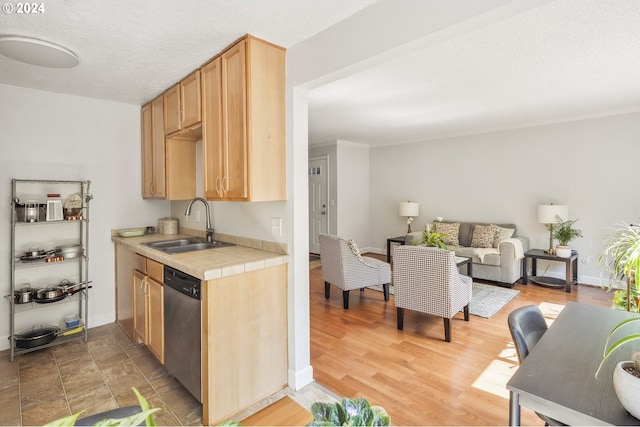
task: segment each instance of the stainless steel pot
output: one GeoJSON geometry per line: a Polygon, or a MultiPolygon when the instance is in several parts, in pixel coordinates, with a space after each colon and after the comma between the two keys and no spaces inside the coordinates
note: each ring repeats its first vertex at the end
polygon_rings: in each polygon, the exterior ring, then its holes
{"type": "Polygon", "coordinates": [[[26,284],[19,289],[14,291],[14,304],[22,304],[32,302],[32,295],[34,291],[30,286],[30,284],[26,284]]]}
{"type": "Polygon", "coordinates": [[[57,248],[56,247],[56,251],[66,259],[69,258],[74,258],[83,255],[83,245],[64,245],[57,248]]]}
{"type": "Polygon", "coordinates": [[[17,348],[31,348],[47,344],[53,341],[56,337],[59,329],[57,326],[49,325],[35,325],[32,329],[19,333],[15,335],[15,343],[17,348]]]}
{"type": "Polygon", "coordinates": [[[66,297],[67,295],[62,287],[58,286],[51,286],[35,291],[32,297],[33,297],[34,301],[40,303],[45,303],[58,301],[66,297]]]}

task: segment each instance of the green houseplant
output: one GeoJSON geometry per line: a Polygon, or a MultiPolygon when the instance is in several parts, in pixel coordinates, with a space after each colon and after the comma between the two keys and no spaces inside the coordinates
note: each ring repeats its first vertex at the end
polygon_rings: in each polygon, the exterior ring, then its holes
{"type": "Polygon", "coordinates": [[[446,244],[442,241],[445,235],[444,233],[432,232],[427,229],[423,230],[423,236],[422,240],[417,243],[418,244],[429,247],[437,247],[442,249],[446,249],[446,244]]]}
{"type": "Polygon", "coordinates": [[[357,398],[353,400],[344,397],[341,402],[335,403],[331,403],[315,402],[310,409],[314,419],[308,426],[390,426],[390,418],[386,411],[381,406],[371,406],[367,399],[363,398],[357,398]]]}
{"type": "Polygon", "coordinates": [[[556,247],[556,256],[564,258],[569,258],[571,255],[571,247],[569,246],[569,242],[577,238],[582,237],[582,231],[574,227],[574,225],[577,219],[573,220],[567,220],[558,223],[553,230],[553,237],[558,240],[559,243],[556,247]]]}
{"type": "Polygon", "coordinates": [[[613,304],[615,308],[625,309],[628,311],[640,312],[640,294],[636,277],[636,272],[640,270],[640,226],[623,223],[609,235],[605,242],[605,248],[597,260],[597,265],[605,264],[605,266],[610,273],[611,277],[609,288],[617,288],[620,279],[626,279],[626,289],[616,289],[614,293],[613,304]]]}
{"type": "MultiPolygon", "coordinates": [[[[626,289],[617,289],[614,294],[613,307],[630,311],[638,312],[640,297],[637,286],[636,274],[640,269],[640,226],[622,223],[620,227],[610,234],[606,242],[605,248],[597,260],[598,266],[606,261],[606,267],[611,273],[612,284],[617,285],[621,278],[626,278],[626,289]]],[[[636,353],[633,361],[620,361],[614,369],[613,378],[614,389],[623,407],[633,416],[640,419],[640,401],[637,397],[640,393],[640,356],[636,353]]],[[[633,341],[640,339],[640,331],[636,328],[620,336],[611,344],[612,339],[622,328],[629,329],[629,325],[640,321],[640,317],[623,320],[613,328],[607,338],[602,359],[595,374],[596,378],[606,360],[610,357],[615,350],[633,341]]]]}
{"type": "MultiPolygon", "coordinates": [[[[136,414],[127,417],[114,419],[110,418],[103,419],[94,424],[98,426],[134,426],[138,425],[144,421],[147,426],[156,426],[156,424],[152,414],[161,408],[151,408],[148,402],[139,392],[134,386],[132,388],[138,399],[139,404],[142,411],[136,414]]],[[[51,426],[55,427],[64,426],[73,426],[76,422],[82,413],[80,412],[45,424],[45,426],[51,426]]]]}
{"type": "MultiPolygon", "coordinates": [[[[618,362],[613,371],[613,382],[614,390],[622,406],[633,416],[640,419],[640,401],[637,397],[640,393],[640,353],[636,352],[633,356],[633,361],[622,361],[618,362]]],[[[635,322],[640,321],[640,318],[631,318],[623,321],[616,325],[609,334],[605,343],[605,350],[601,361],[596,371],[595,376],[597,378],[600,371],[605,362],[615,350],[632,341],[640,339],[640,333],[633,333],[624,335],[611,344],[609,344],[612,338],[616,333],[620,329],[635,322]]]]}

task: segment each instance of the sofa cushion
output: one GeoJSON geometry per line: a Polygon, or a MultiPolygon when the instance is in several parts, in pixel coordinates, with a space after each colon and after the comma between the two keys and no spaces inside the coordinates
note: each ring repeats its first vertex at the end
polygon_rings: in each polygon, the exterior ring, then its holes
{"type": "Polygon", "coordinates": [[[460,223],[454,223],[434,222],[435,232],[444,234],[442,241],[446,244],[445,245],[459,246],[459,233],[460,223]]]}
{"type": "Polygon", "coordinates": [[[498,233],[498,227],[493,224],[489,225],[475,225],[473,231],[472,238],[470,246],[474,248],[489,248],[493,247],[495,237],[498,233]]]}
{"type": "Polygon", "coordinates": [[[493,245],[494,248],[498,248],[500,242],[503,240],[510,238],[514,235],[516,229],[512,228],[507,228],[499,226],[496,226],[498,230],[498,232],[494,240],[493,245]]]}

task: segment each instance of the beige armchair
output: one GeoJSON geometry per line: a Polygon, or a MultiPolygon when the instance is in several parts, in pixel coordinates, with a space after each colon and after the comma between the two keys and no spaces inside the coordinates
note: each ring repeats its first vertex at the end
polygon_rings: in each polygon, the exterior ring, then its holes
{"type": "Polygon", "coordinates": [[[343,290],[343,308],[348,310],[349,298],[349,291],[353,289],[363,289],[367,287],[382,284],[385,302],[389,300],[389,285],[391,281],[391,271],[390,264],[377,259],[360,255],[357,247],[353,241],[344,239],[337,236],[324,234],[319,236],[322,274],[325,282],[325,298],[330,299],[330,283],[343,290]]]}
{"type": "Polygon", "coordinates": [[[393,276],[395,304],[397,308],[397,326],[398,330],[403,330],[404,310],[407,309],[437,316],[444,318],[445,341],[451,342],[451,326],[450,319],[463,308],[465,321],[469,321],[469,313],[468,309],[472,294],[472,279],[459,273],[453,252],[437,248],[420,246],[403,245],[395,247],[393,257],[394,265],[393,276]]]}

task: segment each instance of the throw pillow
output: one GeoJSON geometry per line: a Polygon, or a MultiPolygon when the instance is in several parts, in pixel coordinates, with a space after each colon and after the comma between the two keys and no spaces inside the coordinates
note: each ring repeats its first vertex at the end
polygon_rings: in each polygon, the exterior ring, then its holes
{"type": "Polygon", "coordinates": [[[435,231],[444,235],[443,239],[442,239],[445,245],[452,246],[459,246],[459,223],[450,223],[434,222],[435,231]]]}
{"type": "Polygon", "coordinates": [[[362,258],[358,248],[355,242],[351,239],[350,239],[346,241],[347,245],[354,255],[357,258],[361,260],[362,260],[362,258]]]}
{"type": "Polygon", "coordinates": [[[473,232],[471,244],[471,247],[478,248],[490,248],[493,246],[495,237],[498,233],[498,227],[493,224],[489,225],[476,225],[473,232]]]}
{"type": "Polygon", "coordinates": [[[498,248],[499,244],[501,241],[512,237],[515,231],[514,229],[501,227],[500,226],[496,226],[498,230],[498,232],[494,240],[493,246],[494,248],[498,248]]]}

